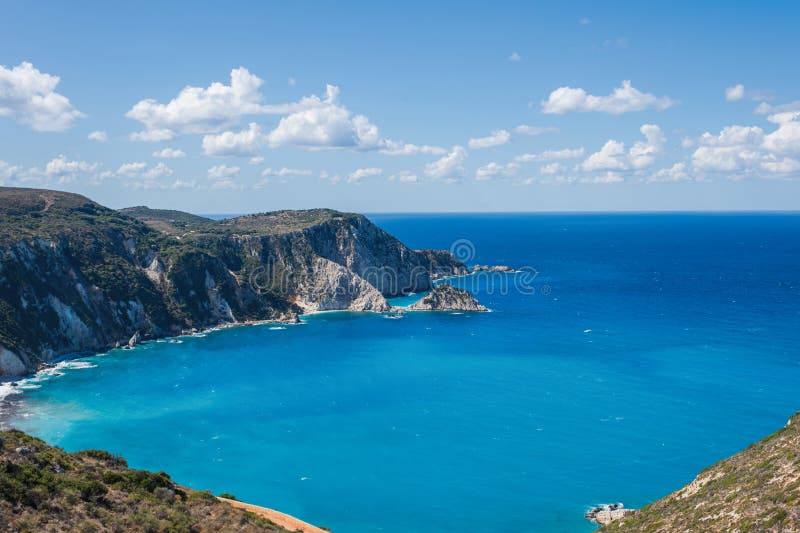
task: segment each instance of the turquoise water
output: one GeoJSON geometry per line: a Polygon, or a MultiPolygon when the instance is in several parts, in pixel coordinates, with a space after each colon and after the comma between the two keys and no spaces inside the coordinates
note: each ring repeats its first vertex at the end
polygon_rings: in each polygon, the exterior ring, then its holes
{"type": "Polygon", "coordinates": [[[280,509],[338,532],[477,531],[592,531],[581,515],[592,504],[615,501],[638,507],[687,483],[701,469],[779,428],[800,406],[800,215],[465,215],[417,217],[382,215],[371,218],[412,246],[446,248],[459,238],[471,241],[473,262],[535,267],[539,273],[524,294],[513,289],[513,276],[458,279],[495,312],[485,314],[409,313],[397,321],[370,314],[328,313],[308,317],[304,324],[278,329],[268,326],[239,327],[89,358],[21,395],[14,424],[68,449],[104,448],[125,456],[134,467],[169,471],[178,482],[280,509]]]}

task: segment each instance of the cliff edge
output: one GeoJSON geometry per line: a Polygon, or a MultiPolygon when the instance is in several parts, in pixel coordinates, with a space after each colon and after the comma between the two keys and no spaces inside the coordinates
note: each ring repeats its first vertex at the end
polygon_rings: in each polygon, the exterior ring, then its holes
{"type": "Polygon", "coordinates": [[[296,321],[300,313],[327,310],[386,311],[390,308],[385,298],[430,289],[435,276],[465,272],[465,266],[447,252],[413,251],[361,215],[321,209],[256,214],[219,221],[180,212],[139,207],[116,211],[100,205],[80,195],[39,189],[0,188],[0,375],[21,375],[34,371],[41,364],[65,354],[100,351],[129,343],[132,338],[146,340],[220,325],[256,321],[296,321]]]}

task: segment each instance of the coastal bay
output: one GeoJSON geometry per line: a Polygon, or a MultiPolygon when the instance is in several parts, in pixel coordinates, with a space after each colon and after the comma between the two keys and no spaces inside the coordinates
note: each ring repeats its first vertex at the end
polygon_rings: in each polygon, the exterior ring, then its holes
{"type": "Polygon", "coordinates": [[[69,450],[98,446],[124,455],[135,467],[167,470],[180,484],[233,493],[245,502],[264,505],[340,531],[413,531],[421,519],[430,531],[447,531],[489,521],[494,529],[592,531],[582,514],[593,505],[615,500],[638,508],[689,482],[699,471],[781,427],[797,407],[797,296],[791,268],[798,256],[798,216],[646,215],[479,215],[442,217],[370,215],[376,223],[414,247],[449,248],[448,239],[467,238],[474,244],[476,263],[536,267],[535,295],[500,288],[516,274],[474,275],[449,281],[472,291],[493,313],[406,313],[400,320],[386,320],[382,314],[338,312],[309,315],[298,325],[240,327],[166,340],[83,360],[89,367],[69,369],[19,396],[15,424],[69,450]]]}

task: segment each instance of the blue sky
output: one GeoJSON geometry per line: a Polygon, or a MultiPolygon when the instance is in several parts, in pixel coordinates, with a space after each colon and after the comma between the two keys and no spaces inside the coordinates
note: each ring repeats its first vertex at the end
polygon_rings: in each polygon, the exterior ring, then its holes
{"type": "Polygon", "coordinates": [[[111,207],[143,204],[203,213],[243,212],[324,206],[357,211],[768,210],[800,209],[800,73],[795,69],[800,5],[792,2],[598,2],[386,3],[310,2],[272,3],[116,3],[5,2],[0,33],[0,182],[9,185],[55,188],[83,193],[111,207]]]}

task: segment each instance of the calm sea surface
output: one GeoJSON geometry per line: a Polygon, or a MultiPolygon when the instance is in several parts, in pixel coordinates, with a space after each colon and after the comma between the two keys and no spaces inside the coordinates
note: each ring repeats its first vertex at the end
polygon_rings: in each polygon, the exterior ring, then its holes
{"type": "Polygon", "coordinates": [[[619,501],[636,508],[689,482],[699,470],[781,427],[800,406],[800,222],[799,215],[669,215],[373,215],[372,220],[413,247],[450,248],[454,241],[471,262],[532,267],[539,275],[461,278],[455,282],[470,289],[495,312],[484,314],[407,314],[397,321],[371,314],[329,313],[307,317],[302,325],[239,327],[80,360],[58,375],[28,384],[13,424],[67,449],[102,448],[124,455],[133,467],[168,471],[180,484],[234,494],[241,500],[276,508],[338,532],[592,531],[581,515],[592,504],[619,501]]]}

